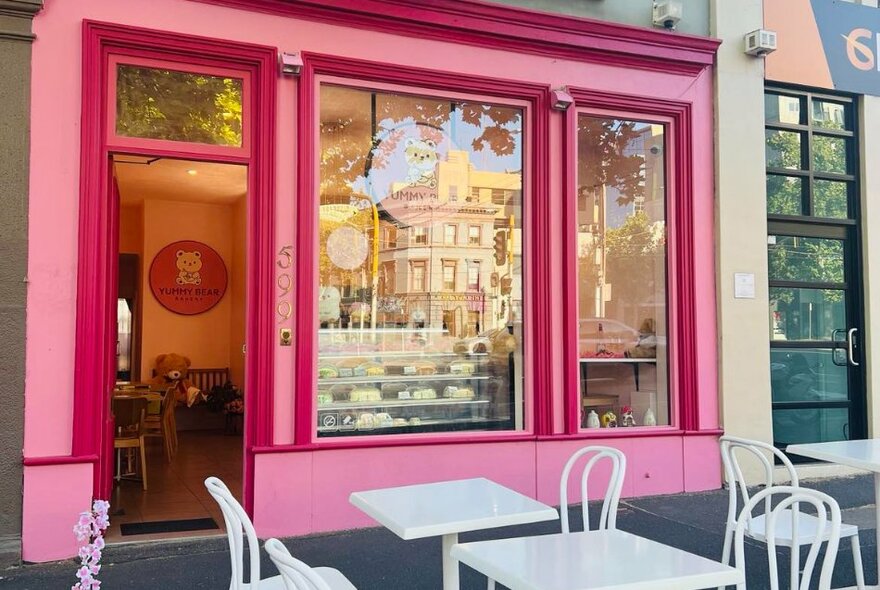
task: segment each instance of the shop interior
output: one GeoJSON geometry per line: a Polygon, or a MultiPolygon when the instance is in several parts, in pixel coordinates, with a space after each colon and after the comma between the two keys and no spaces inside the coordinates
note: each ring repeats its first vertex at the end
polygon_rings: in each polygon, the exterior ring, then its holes
{"type": "Polygon", "coordinates": [[[122,541],[218,534],[223,530],[223,516],[202,483],[209,475],[219,476],[241,500],[245,365],[246,271],[247,166],[129,155],[116,155],[112,161],[119,199],[117,383],[108,401],[115,421],[113,490],[110,502],[114,508],[107,540],[122,541]]]}

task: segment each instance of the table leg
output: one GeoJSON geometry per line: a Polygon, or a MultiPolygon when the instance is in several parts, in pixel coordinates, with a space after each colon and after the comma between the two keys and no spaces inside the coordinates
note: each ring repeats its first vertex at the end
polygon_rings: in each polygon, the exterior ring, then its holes
{"type": "Polygon", "coordinates": [[[460,590],[459,575],[459,562],[451,557],[451,550],[453,546],[458,543],[458,533],[443,535],[442,540],[443,587],[443,590],[460,590]]]}

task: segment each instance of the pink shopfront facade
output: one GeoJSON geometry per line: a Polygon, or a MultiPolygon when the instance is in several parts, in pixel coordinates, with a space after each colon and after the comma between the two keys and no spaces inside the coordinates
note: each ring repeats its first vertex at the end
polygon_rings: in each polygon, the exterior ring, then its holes
{"type": "Polygon", "coordinates": [[[481,475],[548,503],[557,503],[558,476],[567,457],[582,444],[605,444],[621,448],[629,458],[624,494],[634,496],[711,489],[720,486],[713,213],[713,67],[717,43],[711,39],[537,13],[480,2],[157,0],[151,3],[49,2],[34,22],[23,542],[23,559],[42,562],[75,554],[71,527],[77,513],[111,488],[114,425],[109,400],[116,372],[120,235],[120,164],[182,160],[246,167],[241,292],[244,407],[242,497],[260,536],[290,536],[368,526],[374,523],[347,502],[351,491],[481,475]],[[237,135],[228,141],[167,137],[127,127],[121,103],[132,95],[119,81],[148,70],[233,82],[237,135]]]}

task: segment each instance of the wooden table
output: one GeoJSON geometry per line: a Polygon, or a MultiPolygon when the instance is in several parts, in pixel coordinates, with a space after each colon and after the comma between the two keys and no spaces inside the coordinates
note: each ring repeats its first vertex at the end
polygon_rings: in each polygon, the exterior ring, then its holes
{"type": "Polygon", "coordinates": [[[745,582],[743,572],[733,567],[619,530],[603,530],[505,539],[459,544],[452,547],[452,557],[512,590],[696,590],[737,584],[745,582]]]}

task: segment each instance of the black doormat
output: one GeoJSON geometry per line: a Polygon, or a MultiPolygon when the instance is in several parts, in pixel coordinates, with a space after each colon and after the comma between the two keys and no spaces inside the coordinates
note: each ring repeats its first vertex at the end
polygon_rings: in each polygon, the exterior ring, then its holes
{"type": "Polygon", "coordinates": [[[216,522],[211,518],[197,518],[195,519],[170,520],[136,523],[125,523],[120,525],[121,533],[124,536],[163,533],[180,532],[215,529],[219,528],[216,522]]]}

